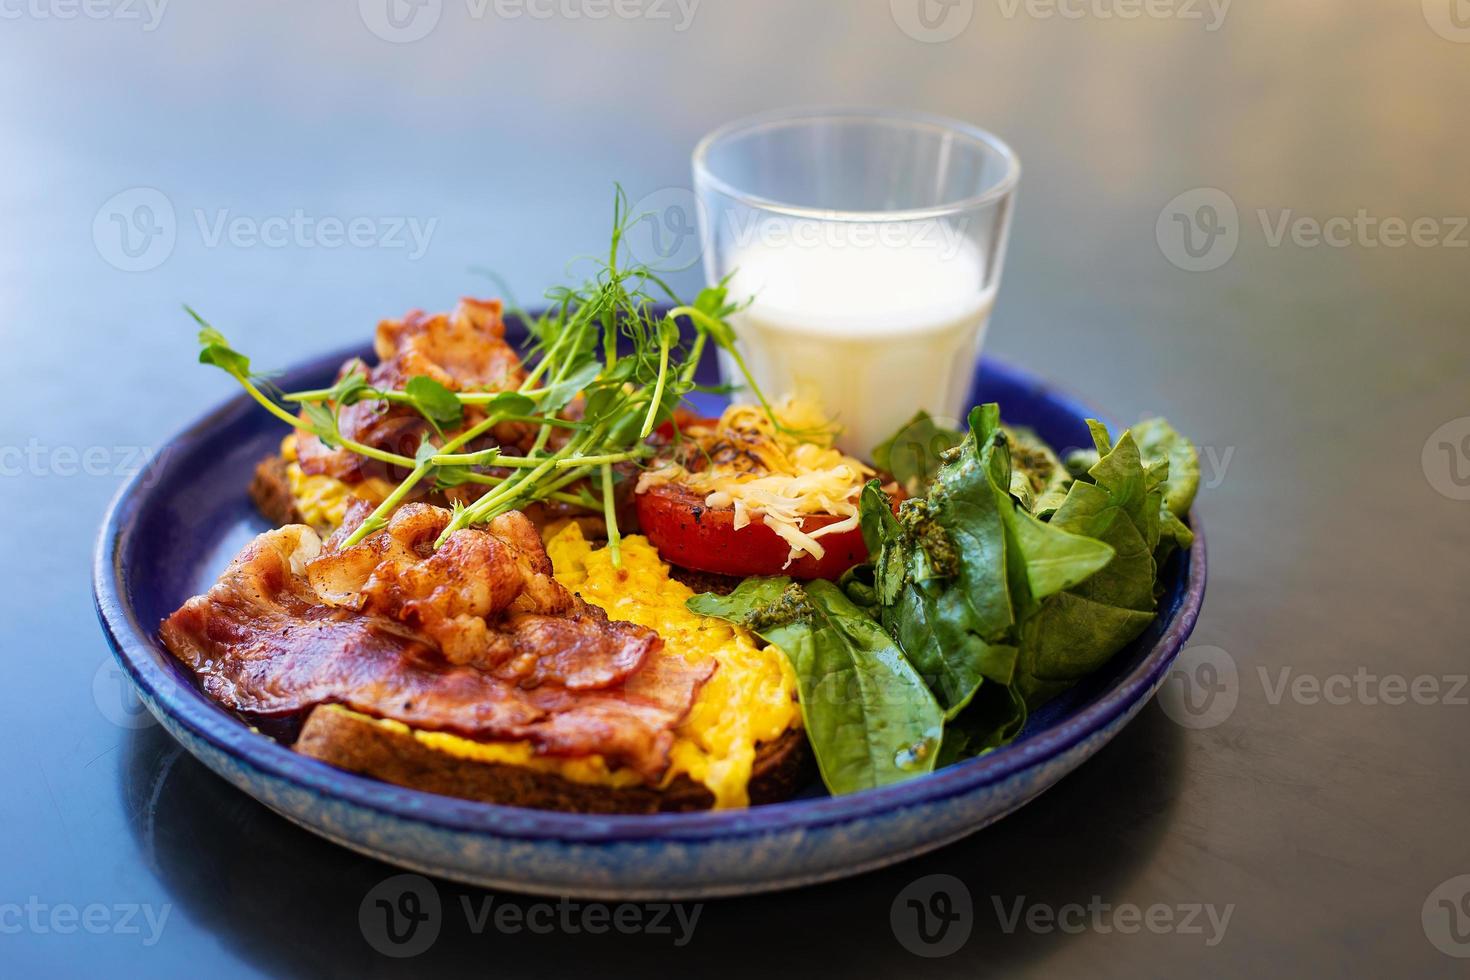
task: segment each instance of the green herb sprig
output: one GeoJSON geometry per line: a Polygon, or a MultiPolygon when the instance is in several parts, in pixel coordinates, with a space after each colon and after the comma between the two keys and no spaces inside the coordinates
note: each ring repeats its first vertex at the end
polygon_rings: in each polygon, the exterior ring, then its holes
{"type": "Polygon", "coordinates": [[[395,509],[425,480],[443,488],[470,482],[489,486],[483,496],[455,509],[436,546],[460,529],[484,524],[509,511],[550,499],[604,513],[614,564],[622,561],[615,503],[618,464],[642,462],[653,453],[646,440],[691,391],[706,390],[694,381],[698,365],[710,342],[727,353],[775,425],[781,425],[739,353],[728,318],[740,308],[728,298],[727,281],[704,289],[686,305],[648,265],[624,262],[623,235],[643,215],[632,215],[621,186],[615,192],[611,243],[606,260],[596,260],[596,272],[580,286],[550,289],[546,312],[526,319],[529,340],[522,357],[530,369],[515,392],[453,391],[428,376],[411,377],[400,391],[373,387],[363,364],[353,365],[332,387],[284,394],[252,371],[251,362],[190,307],[184,307],[200,326],[200,361],[223,369],[275,417],[332,445],[407,470],[408,474],[345,542],[350,547],[384,526],[395,509]],[[412,458],[359,443],[341,434],[336,415],[343,406],[369,399],[410,406],[434,429],[412,458]],[[524,456],[506,455],[499,447],[467,452],[466,448],[504,422],[526,423],[537,430],[524,456]],[[471,405],[484,412],[484,418],[455,435],[471,405]],[[562,411],[579,395],[582,400],[578,419],[561,418],[562,411]],[[506,476],[478,472],[477,466],[510,470],[506,476]],[[555,430],[567,434],[554,449],[550,438],[555,430]],[[692,338],[685,344],[680,322],[692,327],[692,338]],[[299,407],[295,415],[282,402],[299,407]]]}

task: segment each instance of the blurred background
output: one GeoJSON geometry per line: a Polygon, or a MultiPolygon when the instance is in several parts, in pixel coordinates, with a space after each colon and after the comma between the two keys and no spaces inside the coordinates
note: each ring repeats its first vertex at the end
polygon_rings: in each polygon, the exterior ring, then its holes
{"type": "MultiPolygon", "coordinates": [[[[378,319],[500,289],[473,269],[494,269],[523,304],[566,277],[570,258],[605,248],[614,180],[655,203],[690,187],[689,154],[701,134],[737,116],[793,104],[875,105],[945,114],[990,128],[1011,143],[1024,165],[1008,260],[986,350],[1036,372],[1123,422],[1162,413],[1200,443],[1212,584],[1194,643],[1225,652],[1238,669],[1239,707],[1209,731],[1183,730],[1154,705],[1120,740],[1033,807],[969,842],[848,885],[711,907],[692,950],[728,970],[750,955],[749,935],[770,943],[766,965],[973,974],[980,965],[1135,974],[1169,965],[1214,974],[1464,969],[1420,921],[1426,894],[1469,867],[1467,709],[1450,702],[1393,708],[1360,696],[1341,706],[1270,697],[1261,677],[1292,664],[1320,679],[1366,669],[1445,678],[1466,672],[1470,427],[1469,232],[1470,5],[1461,0],[1266,3],[1256,0],[361,0],[0,0],[0,338],[4,338],[0,534],[11,557],[0,602],[8,680],[0,683],[0,954],[36,972],[61,963],[138,963],[163,976],[217,961],[241,972],[389,971],[354,928],[358,900],[388,869],[311,839],[213,778],[126,706],[89,605],[87,570],[99,517],[129,465],[231,391],[229,379],[197,367],[188,301],[260,362],[278,366],[367,337],[378,319]],[[1237,903],[1226,940],[1210,948],[1193,936],[1001,934],[988,896],[1027,894],[1047,900],[1237,903]],[[984,924],[964,952],[926,964],[898,945],[886,924],[892,896],[918,875],[943,871],[968,882],[984,924]],[[7,929],[5,902],[145,902],[174,910],[161,939],[7,929]]],[[[417,964],[537,970],[608,957],[608,943],[452,935],[417,964]]],[[[630,971],[666,962],[650,940],[620,953],[630,971]]]]}

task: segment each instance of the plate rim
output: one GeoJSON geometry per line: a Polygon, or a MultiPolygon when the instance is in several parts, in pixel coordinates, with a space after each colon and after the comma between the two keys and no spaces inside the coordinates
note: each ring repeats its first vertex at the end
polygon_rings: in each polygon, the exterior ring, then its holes
{"type": "MultiPolygon", "coordinates": [[[[577,814],[465,800],[385,783],[311,759],[250,728],[195,687],[154,661],[170,655],[137,619],[129,600],[121,557],[142,503],[151,491],[144,468],[124,482],[109,502],[93,554],[92,591],[97,616],[117,661],[148,704],[237,763],[304,790],[401,820],[451,831],[566,844],[601,844],[667,840],[690,842],[818,828],[861,820],[905,808],[937,803],[1002,782],[1052,760],[1104,728],[1156,688],[1194,628],[1202,606],[1207,574],[1207,554],[1204,530],[1196,507],[1189,514],[1196,541],[1183,556],[1184,591],[1176,612],[1145,658],[1081,711],[1010,746],[901,783],[840,796],[786,801],[741,809],[649,814],[577,814]]],[[[235,395],[181,429],[163,444],[175,451],[203,441],[206,434],[256,406],[247,394],[235,395]]],[[[984,364],[1077,411],[1080,417],[1098,417],[1066,394],[1003,359],[987,356],[984,364]]],[[[359,343],[303,361],[283,372],[288,376],[325,372],[364,350],[359,343]]]]}

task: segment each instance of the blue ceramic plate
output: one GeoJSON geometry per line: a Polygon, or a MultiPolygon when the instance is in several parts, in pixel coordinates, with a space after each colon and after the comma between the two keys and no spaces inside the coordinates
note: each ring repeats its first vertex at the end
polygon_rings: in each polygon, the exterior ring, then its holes
{"type": "MultiPolygon", "coordinates": [[[[187,598],[208,588],[239,548],[266,527],[245,492],[255,463],[277,449],[284,428],[242,394],[172,439],[161,463],[123,486],[106,516],[95,555],[94,588],[99,617],[119,661],[151,712],[180,743],[214,771],[283,816],[332,841],[398,865],[478,885],[551,895],[633,899],[691,898],[756,892],[833,879],[903,860],[973,833],[1027,803],[1093,754],[1130,721],[1157,689],[1196,621],[1205,588],[1205,543],[1195,518],[1196,544],[1167,568],[1159,617],[1147,632],[1096,674],[1031,717],[1022,736],[1004,749],[898,785],[832,799],[815,785],[797,800],[740,811],[624,816],[562,814],[458,800],[377,782],[302,756],[252,729],[204,696],[157,639],[158,624],[187,598]]],[[[1009,422],[1030,426],[1057,448],[1091,445],[1083,418],[1097,415],[1015,369],[987,359],[976,370],[972,400],[999,401],[1009,422]]],[[[367,351],[347,350],[312,361],[278,379],[287,390],[326,386],[344,359],[367,351]]]]}

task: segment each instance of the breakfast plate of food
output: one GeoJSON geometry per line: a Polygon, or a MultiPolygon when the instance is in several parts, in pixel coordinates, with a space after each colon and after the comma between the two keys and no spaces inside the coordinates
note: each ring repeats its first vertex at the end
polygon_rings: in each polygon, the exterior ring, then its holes
{"type": "Polygon", "coordinates": [[[508,311],[495,299],[463,299],[450,312],[382,320],[365,346],[268,375],[194,309],[201,363],[223,371],[243,392],[178,435],[156,469],[122,488],[103,524],[93,574],[99,617],[124,670],[162,726],[211,769],[282,815],[333,841],[397,864],[473,883],[545,894],[666,898],[746,893],[841,877],[902,859],[967,835],[1025,804],[1106,743],[1156,691],[1197,617],[1205,586],[1204,539],[1191,507],[1198,478],[1193,446],[1160,418],[1120,430],[1024,373],[989,360],[976,364],[958,423],[903,404],[904,425],[874,447],[845,440],[842,416],[807,395],[765,390],[747,366],[739,328],[745,301],[721,281],[684,303],[646,266],[620,260],[617,217],[611,255],[584,284],[553,290],[544,309],[508,311]]]}

